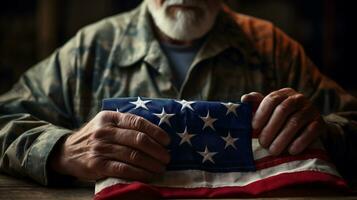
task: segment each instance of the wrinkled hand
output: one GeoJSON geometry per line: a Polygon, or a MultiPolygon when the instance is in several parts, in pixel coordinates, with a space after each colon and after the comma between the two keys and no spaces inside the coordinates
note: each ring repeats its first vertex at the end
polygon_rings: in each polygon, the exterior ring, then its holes
{"type": "Polygon", "coordinates": [[[107,177],[115,177],[140,181],[149,181],[155,174],[162,173],[165,169],[165,165],[169,162],[170,158],[168,152],[164,146],[169,144],[169,136],[160,128],[141,117],[134,115],[108,111],[102,111],[86,125],[81,129],[68,137],[60,147],[56,151],[50,163],[51,167],[56,171],[62,174],[71,175],[83,180],[96,180],[107,177]]]}
{"type": "Polygon", "coordinates": [[[291,155],[295,155],[300,153],[326,130],[326,125],[319,112],[305,96],[290,88],[286,88],[276,91],[275,91],[264,97],[262,94],[255,92],[242,96],[241,102],[251,102],[255,110],[252,123],[253,131],[259,133],[259,143],[265,148],[269,149],[270,153],[274,155],[280,155],[286,148],[291,155]]]}

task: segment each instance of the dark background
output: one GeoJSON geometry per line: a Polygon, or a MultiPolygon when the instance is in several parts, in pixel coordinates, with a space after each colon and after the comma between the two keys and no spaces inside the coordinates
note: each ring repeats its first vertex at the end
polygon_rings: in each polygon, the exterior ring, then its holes
{"type": "MultiPolygon", "coordinates": [[[[104,17],[116,14],[131,9],[141,2],[140,0],[2,0],[0,8],[0,94],[8,90],[24,71],[52,53],[53,50],[61,46],[83,26],[94,22],[104,17]]],[[[354,73],[356,65],[354,61],[354,45],[356,40],[355,21],[357,11],[353,11],[352,1],[334,0],[227,0],[231,7],[239,12],[252,15],[272,21],[304,46],[307,53],[317,65],[321,71],[335,80],[346,89],[356,94],[357,88],[356,74],[354,73]]]]}

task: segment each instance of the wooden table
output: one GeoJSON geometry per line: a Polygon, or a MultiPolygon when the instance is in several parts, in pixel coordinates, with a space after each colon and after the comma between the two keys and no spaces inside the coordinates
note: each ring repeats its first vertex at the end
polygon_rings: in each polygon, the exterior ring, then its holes
{"type": "MultiPolygon", "coordinates": [[[[51,188],[43,187],[31,181],[18,179],[0,174],[0,200],[90,200],[93,198],[94,186],[89,184],[80,184],[74,188],[51,188]]],[[[352,189],[352,193],[345,194],[321,187],[299,186],[301,187],[288,188],[270,193],[256,199],[299,200],[305,199],[312,200],[324,199],[325,200],[329,199],[334,200],[344,200],[357,199],[357,181],[351,184],[352,189]]]]}
{"type": "Polygon", "coordinates": [[[18,179],[0,174],[0,200],[90,200],[93,198],[94,190],[94,186],[79,186],[75,188],[49,188],[41,186],[29,180],[24,180],[18,179]]]}

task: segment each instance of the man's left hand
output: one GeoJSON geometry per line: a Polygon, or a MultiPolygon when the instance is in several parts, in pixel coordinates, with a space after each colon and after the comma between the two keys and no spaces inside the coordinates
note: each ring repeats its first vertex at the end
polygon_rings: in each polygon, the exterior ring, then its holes
{"type": "Polygon", "coordinates": [[[252,123],[253,131],[259,133],[259,143],[265,148],[269,149],[270,153],[274,155],[280,155],[286,148],[291,155],[300,154],[305,149],[326,130],[326,125],[319,112],[304,95],[290,88],[285,88],[274,92],[273,92],[264,97],[262,94],[255,92],[242,96],[242,102],[251,102],[255,111],[252,123]]]}

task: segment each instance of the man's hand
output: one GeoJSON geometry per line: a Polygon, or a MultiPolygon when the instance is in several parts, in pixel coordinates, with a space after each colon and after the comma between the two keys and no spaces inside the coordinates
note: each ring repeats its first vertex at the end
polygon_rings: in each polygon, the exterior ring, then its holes
{"type": "Polygon", "coordinates": [[[262,94],[255,92],[242,96],[241,102],[249,102],[253,104],[253,109],[256,110],[254,114],[252,123],[253,131],[259,133],[259,141],[262,146],[268,149],[274,155],[280,155],[286,148],[291,155],[299,154],[321,134],[326,131],[326,125],[319,112],[305,96],[290,88],[285,88],[280,90],[275,91],[264,97],[262,94]]]}
{"type": "Polygon", "coordinates": [[[156,173],[161,173],[165,170],[165,166],[170,160],[169,154],[164,146],[169,144],[170,138],[162,129],[141,117],[134,115],[108,111],[102,111],[84,127],[67,138],[56,150],[50,162],[50,166],[59,173],[74,176],[81,179],[88,180],[96,180],[107,177],[115,177],[140,181],[149,181],[156,173]]]}

